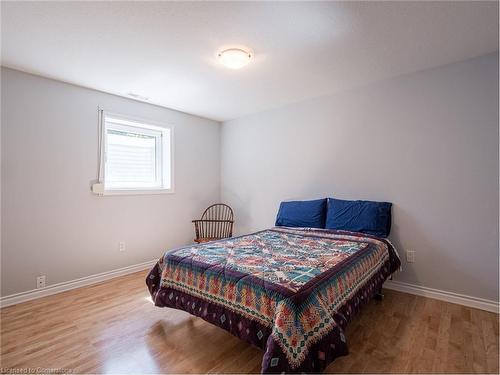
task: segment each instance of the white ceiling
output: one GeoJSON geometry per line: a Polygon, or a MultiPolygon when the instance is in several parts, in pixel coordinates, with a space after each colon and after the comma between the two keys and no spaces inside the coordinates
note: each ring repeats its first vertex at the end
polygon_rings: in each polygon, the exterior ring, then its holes
{"type": "Polygon", "coordinates": [[[221,121],[235,118],[309,98],[336,92],[390,77],[481,55],[498,49],[498,2],[465,2],[166,2],[2,2],[2,65],[123,96],[131,92],[148,97],[152,103],[221,121]],[[246,68],[235,71],[220,66],[215,59],[218,48],[235,45],[251,47],[256,57],[246,68]]]}

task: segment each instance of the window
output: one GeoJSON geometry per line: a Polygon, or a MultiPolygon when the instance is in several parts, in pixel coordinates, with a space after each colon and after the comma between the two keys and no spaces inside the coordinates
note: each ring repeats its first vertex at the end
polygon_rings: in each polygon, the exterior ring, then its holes
{"type": "Polygon", "coordinates": [[[101,164],[102,179],[104,184],[104,193],[128,193],[173,192],[172,165],[172,128],[155,125],[146,122],[129,119],[121,116],[110,114],[103,112],[103,130],[102,138],[103,150],[101,164]]]}

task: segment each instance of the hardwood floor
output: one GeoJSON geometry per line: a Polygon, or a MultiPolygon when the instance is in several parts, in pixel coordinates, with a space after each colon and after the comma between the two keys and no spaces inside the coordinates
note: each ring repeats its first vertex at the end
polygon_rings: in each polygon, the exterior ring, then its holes
{"type": "MultiPolygon", "coordinates": [[[[56,368],[87,373],[237,373],[260,372],[262,352],[221,329],[181,311],[153,307],[144,283],[146,272],[140,272],[102,283],[1,309],[1,354],[0,365],[5,373],[7,368],[56,368]]],[[[338,359],[328,367],[327,372],[336,373],[437,373],[498,373],[499,328],[498,315],[461,306],[387,290],[383,302],[372,300],[351,323],[346,332],[350,351],[349,355],[338,359]]]]}

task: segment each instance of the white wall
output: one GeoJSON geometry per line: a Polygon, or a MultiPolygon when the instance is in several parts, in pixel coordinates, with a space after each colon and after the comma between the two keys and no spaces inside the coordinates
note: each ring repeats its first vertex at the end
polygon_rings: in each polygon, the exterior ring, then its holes
{"type": "Polygon", "coordinates": [[[199,216],[207,205],[220,200],[220,123],[147,104],[3,68],[1,72],[2,177],[2,237],[1,296],[36,288],[35,277],[41,274],[47,275],[47,285],[61,282],[159,258],[164,250],[191,242],[194,235],[191,220],[199,216]],[[97,110],[98,104],[109,111],[175,125],[175,194],[97,197],[90,192],[91,181],[96,179],[97,167],[97,110]],[[118,250],[118,241],[125,241],[127,249],[122,254],[118,250]]]}
{"type": "Polygon", "coordinates": [[[45,274],[49,285],[158,258],[164,250],[190,242],[194,233],[189,220],[198,216],[205,207],[221,198],[235,208],[237,234],[272,226],[280,200],[335,196],[348,199],[388,200],[394,203],[392,238],[400,249],[416,250],[416,263],[404,265],[404,271],[395,278],[410,283],[498,301],[498,55],[490,55],[389,80],[340,94],[306,101],[275,110],[224,123],[221,133],[217,122],[4,68],[1,72],[1,147],[2,169],[1,194],[2,296],[33,289],[36,275],[45,274]],[[175,125],[175,195],[162,195],[96,197],[89,192],[97,171],[97,105],[112,111],[175,125]],[[118,252],[118,241],[126,241],[127,252],[118,252]]]}
{"type": "Polygon", "coordinates": [[[222,125],[221,157],[222,199],[235,208],[236,232],[243,233],[272,226],[280,200],[303,199],[331,196],[348,199],[366,199],[394,202],[392,238],[401,250],[411,249],[416,251],[416,263],[403,263],[404,271],[395,279],[418,285],[498,301],[498,192],[498,54],[490,55],[396,78],[340,94],[306,101],[278,109],[227,122],[222,125]]]}

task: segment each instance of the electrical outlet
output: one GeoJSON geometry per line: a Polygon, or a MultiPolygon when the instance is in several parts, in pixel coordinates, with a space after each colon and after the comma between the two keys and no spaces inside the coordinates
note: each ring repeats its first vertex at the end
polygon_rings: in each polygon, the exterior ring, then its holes
{"type": "Polygon", "coordinates": [[[407,262],[410,263],[414,263],[415,261],[415,251],[411,250],[407,250],[406,253],[407,262]]]}
{"type": "Polygon", "coordinates": [[[46,276],[44,275],[40,276],[39,275],[36,279],[37,285],[37,289],[42,288],[44,288],[46,285],[46,276]]]}
{"type": "Polygon", "coordinates": [[[119,242],[119,250],[120,252],[124,252],[126,249],[125,242],[119,242]]]}

